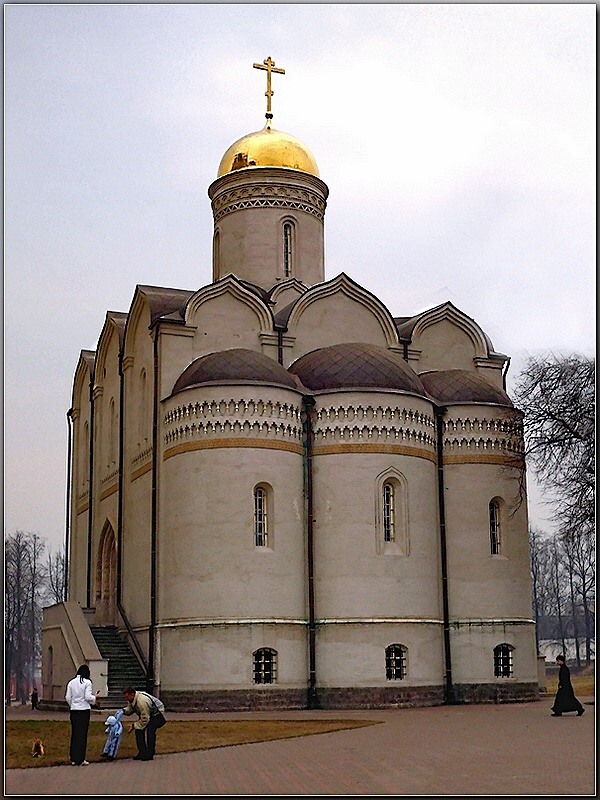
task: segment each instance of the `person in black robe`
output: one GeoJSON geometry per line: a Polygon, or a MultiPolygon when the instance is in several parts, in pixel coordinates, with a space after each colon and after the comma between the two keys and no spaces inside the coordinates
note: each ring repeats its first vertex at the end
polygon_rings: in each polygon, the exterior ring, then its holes
{"type": "Polygon", "coordinates": [[[558,688],[552,710],[552,716],[560,716],[566,712],[576,711],[578,716],[582,715],[585,709],[575,696],[570,677],[570,671],[565,662],[565,657],[562,655],[558,655],[555,662],[559,665],[558,688]]]}

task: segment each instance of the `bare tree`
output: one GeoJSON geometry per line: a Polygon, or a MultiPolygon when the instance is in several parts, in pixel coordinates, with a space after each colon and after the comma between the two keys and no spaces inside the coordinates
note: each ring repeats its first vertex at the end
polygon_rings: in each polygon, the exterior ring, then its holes
{"type": "Polygon", "coordinates": [[[545,357],[530,357],[518,378],[515,401],[525,414],[526,457],[554,508],[554,516],[563,528],[571,530],[577,529],[590,535],[593,533],[595,504],[595,360],[577,355],[563,357],[552,354],[545,357]]]}
{"type": "Polygon", "coordinates": [[[40,657],[41,607],[42,595],[45,590],[45,571],[43,565],[43,555],[45,548],[45,542],[39,535],[18,531],[5,539],[5,696],[9,703],[14,689],[18,701],[26,703],[35,673],[38,667],[40,657]]]}
{"type": "Polygon", "coordinates": [[[47,569],[47,595],[46,599],[49,604],[54,604],[62,602],[65,598],[65,576],[66,568],[64,548],[63,546],[59,550],[48,554],[47,569]]]}
{"type": "Polygon", "coordinates": [[[550,617],[553,606],[553,590],[550,578],[552,573],[551,566],[551,551],[549,547],[549,539],[542,531],[531,528],[529,532],[530,553],[531,563],[532,593],[536,638],[536,651],[540,653],[541,621],[550,617]]]}
{"type": "MultiPolygon", "coordinates": [[[[568,565],[571,590],[571,601],[573,608],[573,617],[578,623],[581,613],[583,616],[583,624],[585,640],[585,663],[589,666],[591,662],[591,643],[594,636],[595,578],[595,539],[580,531],[569,531],[561,535],[561,544],[568,565]]],[[[574,634],[576,638],[579,632],[577,624],[574,634]]]]}

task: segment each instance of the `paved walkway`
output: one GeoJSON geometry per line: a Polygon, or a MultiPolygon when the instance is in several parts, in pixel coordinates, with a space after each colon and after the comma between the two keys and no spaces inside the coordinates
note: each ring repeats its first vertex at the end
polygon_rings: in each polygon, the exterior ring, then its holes
{"type": "MultiPolygon", "coordinates": [[[[537,702],[518,704],[451,706],[427,708],[336,712],[316,711],[222,714],[168,714],[169,719],[264,718],[361,718],[383,720],[380,725],[291,739],[160,756],[160,731],[157,740],[158,755],[152,763],[125,759],[78,768],[66,766],[5,771],[5,797],[22,795],[33,796],[166,796],[170,795],[283,796],[380,796],[384,795],[439,796],[558,795],[595,796],[595,710],[593,698],[581,698],[587,711],[581,718],[570,714],[557,718],[550,717],[551,696],[537,702]]],[[[25,706],[6,709],[7,719],[44,713],[47,718],[66,719],[64,712],[32,712],[25,706]]]]}

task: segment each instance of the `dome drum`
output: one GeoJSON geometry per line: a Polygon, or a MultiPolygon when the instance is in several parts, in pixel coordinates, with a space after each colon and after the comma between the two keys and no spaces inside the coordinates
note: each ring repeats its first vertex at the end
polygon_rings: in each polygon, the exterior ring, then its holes
{"type": "Polygon", "coordinates": [[[324,281],[324,218],[328,193],[328,187],[316,176],[295,170],[271,167],[229,173],[217,179],[209,188],[214,221],[213,258],[213,273],[215,281],[230,273],[265,288],[271,287],[281,280],[295,278],[306,285],[313,285],[324,281]],[[293,226],[293,249],[284,253],[284,226],[287,221],[293,226]]]}
{"type": "Polygon", "coordinates": [[[320,178],[306,173],[291,171],[282,172],[281,168],[270,167],[254,171],[244,171],[228,173],[214,181],[207,190],[212,203],[213,215],[215,223],[229,213],[246,208],[259,208],[272,207],[293,209],[311,214],[322,221],[324,217],[329,188],[320,178]]]}

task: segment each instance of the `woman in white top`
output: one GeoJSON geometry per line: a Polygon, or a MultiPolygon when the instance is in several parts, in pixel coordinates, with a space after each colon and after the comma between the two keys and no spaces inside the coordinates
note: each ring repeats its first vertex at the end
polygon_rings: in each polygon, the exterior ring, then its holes
{"type": "Polygon", "coordinates": [[[91,705],[95,703],[100,692],[99,690],[94,694],[90,677],[90,670],[87,664],[80,666],[75,677],[68,682],[65,697],[70,709],[71,736],[70,741],[70,760],[72,765],[86,765],[90,762],[85,760],[90,716],[91,705]]]}

